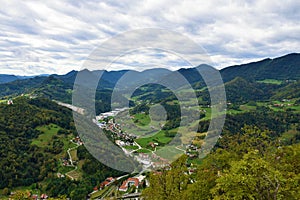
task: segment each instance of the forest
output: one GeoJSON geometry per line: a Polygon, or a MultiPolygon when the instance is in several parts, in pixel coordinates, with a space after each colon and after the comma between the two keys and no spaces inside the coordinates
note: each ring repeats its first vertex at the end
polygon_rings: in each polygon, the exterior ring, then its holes
{"type": "MultiPolygon", "coordinates": [[[[79,146],[77,152],[79,160],[82,160],[82,175],[86,178],[74,181],[68,178],[58,178],[56,174],[61,167],[60,159],[66,157],[64,149],[64,142],[68,135],[77,136],[77,134],[72,117],[72,112],[68,109],[58,105],[54,102],[47,99],[39,98],[32,99],[25,97],[21,97],[14,99],[13,105],[0,104],[0,111],[1,115],[0,120],[0,154],[1,158],[0,167],[0,187],[4,196],[10,193],[15,188],[29,188],[29,190],[37,190],[42,191],[53,197],[64,196],[79,200],[85,198],[95,185],[99,183],[109,176],[113,176],[122,175],[123,173],[106,167],[89,154],[87,150],[83,146],[79,146]],[[37,127],[46,126],[50,124],[54,124],[61,129],[51,138],[51,144],[37,145],[32,142],[42,133],[37,127]]],[[[23,192],[20,192],[21,197],[23,192]]]]}

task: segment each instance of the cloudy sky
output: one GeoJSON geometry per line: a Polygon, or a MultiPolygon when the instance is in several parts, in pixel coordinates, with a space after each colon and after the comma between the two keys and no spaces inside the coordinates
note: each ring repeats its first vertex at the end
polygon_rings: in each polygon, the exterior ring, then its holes
{"type": "MultiPolygon", "coordinates": [[[[0,15],[0,74],[12,74],[25,75],[58,73],[63,74],[73,69],[78,70],[82,68],[84,62],[95,49],[99,48],[101,44],[117,35],[131,30],[147,28],[159,28],[177,32],[189,38],[201,46],[217,68],[254,61],[268,57],[272,58],[293,52],[300,52],[300,0],[275,1],[277,0],[220,1],[214,0],[210,1],[160,0],[145,0],[95,1],[91,0],[79,1],[68,0],[30,1],[11,1],[1,0],[0,15]]],[[[148,66],[177,68],[186,66],[184,61],[173,54],[161,51],[143,49],[140,51],[132,52],[127,55],[122,55],[111,69],[120,69],[125,68],[136,69],[148,66]]],[[[147,41],[147,34],[142,39],[147,41]]]]}

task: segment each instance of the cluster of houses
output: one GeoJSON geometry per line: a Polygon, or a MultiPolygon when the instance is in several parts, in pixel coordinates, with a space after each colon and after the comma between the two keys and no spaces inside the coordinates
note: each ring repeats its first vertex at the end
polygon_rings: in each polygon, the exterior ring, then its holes
{"type": "MultiPolygon", "coordinates": [[[[27,193],[26,191],[26,196],[28,196],[23,198],[25,199],[40,200],[44,200],[49,198],[47,194],[40,194],[42,195],[34,194],[30,194],[32,193],[28,191],[27,193]]],[[[15,199],[14,194],[15,196],[15,192],[11,192],[11,198],[9,198],[9,200],[13,200],[15,199]]]]}
{"type": "Polygon", "coordinates": [[[152,163],[151,164],[153,169],[169,168],[170,166],[170,162],[168,160],[161,157],[155,154],[153,154],[151,155],[152,159],[152,163]]]}
{"type": "Polygon", "coordinates": [[[155,154],[149,154],[151,155],[144,153],[139,153],[137,157],[136,155],[137,162],[138,161],[148,168],[151,167],[153,169],[169,168],[170,166],[170,164],[168,160],[161,157],[155,154]]]}
{"type": "Polygon", "coordinates": [[[102,182],[99,186],[95,186],[93,190],[96,192],[96,191],[101,190],[108,186],[109,186],[116,181],[116,179],[112,177],[108,177],[107,179],[106,177],[106,180],[102,182]]]}
{"type": "Polygon", "coordinates": [[[60,178],[64,178],[65,176],[65,175],[61,173],[57,173],[57,177],[60,178]]]}
{"type": "Polygon", "coordinates": [[[97,121],[106,119],[107,118],[116,116],[119,112],[126,111],[124,110],[129,109],[125,107],[123,108],[116,108],[115,110],[104,113],[102,113],[98,116],[96,116],[96,119],[97,121]]]}
{"type": "MultiPolygon", "coordinates": [[[[135,186],[136,189],[140,188],[139,187],[143,182],[146,176],[141,175],[138,177],[130,177],[123,181],[121,185],[118,189],[119,191],[123,192],[127,192],[130,187],[135,186]]],[[[112,184],[116,184],[116,182],[117,178],[109,177],[108,177],[99,185],[95,186],[93,190],[95,190],[92,192],[96,192],[105,188],[112,185],[112,184]]]]}
{"type": "Polygon", "coordinates": [[[67,158],[61,158],[62,165],[65,166],[71,166],[70,160],[67,158]]]}
{"type": "Polygon", "coordinates": [[[34,200],[41,200],[48,199],[48,195],[44,194],[41,194],[40,198],[37,194],[35,194],[30,197],[34,200]]]}
{"type": "Polygon", "coordinates": [[[196,145],[190,144],[186,146],[186,155],[190,158],[195,158],[199,156],[198,147],[196,145]]]}
{"type": "Polygon", "coordinates": [[[278,107],[291,106],[291,104],[273,104],[273,107],[278,107]]]}
{"type": "MultiPolygon", "coordinates": [[[[291,106],[294,105],[290,103],[286,104],[280,103],[276,103],[272,105],[274,106],[272,107],[280,107],[291,106]]],[[[290,100],[288,99],[283,99],[282,102],[290,102],[290,100]]]]}
{"type": "Polygon", "coordinates": [[[115,141],[116,144],[120,146],[129,146],[133,145],[134,139],[138,138],[136,136],[122,131],[120,125],[115,123],[114,122],[113,118],[111,118],[106,121],[96,121],[96,123],[100,128],[108,130],[113,134],[115,141]]]}

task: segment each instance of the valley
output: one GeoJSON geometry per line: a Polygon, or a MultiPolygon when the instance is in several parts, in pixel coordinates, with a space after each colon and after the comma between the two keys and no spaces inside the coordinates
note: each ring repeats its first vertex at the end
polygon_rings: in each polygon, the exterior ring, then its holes
{"type": "MultiPolygon", "coordinates": [[[[0,123],[1,159],[0,187],[2,191],[0,199],[14,198],[18,195],[42,196],[44,194],[54,199],[93,199],[128,198],[132,196],[141,196],[158,200],[163,194],[176,195],[182,199],[210,199],[214,196],[224,197],[236,188],[241,188],[245,192],[244,185],[237,180],[240,176],[250,185],[260,184],[255,188],[263,191],[259,194],[266,195],[262,187],[274,192],[273,184],[280,183],[279,194],[288,196],[292,199],[298,196],[297,189],[299,185],[291,185],[299,175],[298,171],[300,132],[300,93],[298,72],[300,61],[300,54],[291,54],[276,59],[229,67],[220,71],[226,92],[226,110],[213,114],[208,90],[193,68],[179,70],[188,80],[191,85],[189,89],[185,85],[175,90],[185,99],[180,101],[171,89],[155,84],[146,84],[136,89],[131,96],[125,93],[117,98],[130,102],[128,106],[121,104],[111,105],[111,95],[117,82],[127,71],[119,71],[105,72],[102,82],[97,88],[94,101],[96,114],[92,122],[100,128],[109,140],[124,153],[142,165],[141,171],[130,174],[116,170],[106,166],[93,157],[85,146],[85,142],[77,132],[71,111],[84,115],[90,110],[71,104],[72,89],[77,72],[73,71],[65,75],[52,75],[40,77],[32,77],[20,80],[4,81],[0,85],[0,123]],[[201,149],[209,138],[208,129],[211,119],[226,114],[225,124],[216,144],[205,158],[199,157],[201,149]],[[268,69],[283,66],[290,60],[294,72],[281,70],[276,73],[267,74],[268,69]],[[174,183],[182,185],[179,191],[173,188],[174,183]],[[190,93],[195,93],[195,100],[190,93]],[[260,172],[256,167],[264,170],[260,172]],[[160,185],[166,188],[165,192],[160,185]],[[196,100],[197,104],[192,103],[196,100]]],[[[149,77],[158,76],[161,70],[141,73],[134,81],[138,81],[149,73],[149,77]]],[[[86,76],[95,76],[96,72],[85,70],[86,76]]],[[[158,77],[163,78],[167,74],[172,72],[165,71],[158,77]]]]}

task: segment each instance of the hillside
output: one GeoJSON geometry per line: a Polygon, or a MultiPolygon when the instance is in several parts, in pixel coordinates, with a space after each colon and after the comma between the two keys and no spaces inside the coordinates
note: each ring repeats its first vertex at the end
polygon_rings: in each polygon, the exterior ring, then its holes
{"type": "Polygon", "coordinates": [[[19,78],[17,76],[13,75],[0,74],[0,84],[5,83],[11,82],[16,80],[19,78]]]}
{"type": "Polygon", "coordinates": [[[299,98],[300,96],[300,82],[299,80],[296,82],[292,82],[294,83],[288,84],[288,85],[277,90],[275,94],[270,98],[273,99],[288,99],[299,98]]]}
{"type": "Polygon", "coordinates": [[[237,77],[241,77],[247,80],[262,80],[266,79],[289,80],[300,80],[300,53],[294,53],[290,54],[284,56],[272,59],[266,59],[256,62],[234,66],[232,66],[225,68],[220,71],[224,81],[226,82],[231,80],[237,77]]]}
{"type": "Polygon", "coordinates": [[[1,158],[0,167],[0,188],[3,192],[0,195],[0,199],[8,194],[17,188],[26,192],[28,189],[42,193],[46,193],[53,197],[64,195],[76,200],[80,200],[85,198],[95,185],[98,184],[108,176],[113,176],[122,175],[123,173],[109,168],[105,166],[92,157],[82,145],[76,144],[74,139],[77,135],[74,125],[71,110],[61,106],[52,101],[46,99],[36,98],[32,99],[25,97],[19,97],[14,99],[13,105],[0,104],[0,154],[1,158]],[[69,162],[67,150],[72,149],[71,153],[73,157],[73,164],[69,162]],[[77,178],[73,182],[71,178],[77,178]],[[62,174],[62,176],[57,175],[62,174]]]}
{"type": "Polygon", "coordinates": [[[253,83],[249,82],[241,77],[238,77],[226,83],[225,86],[226,93],[227,99],[228,102],[243,103],[247,102],[252,101],[262,100],[266,98],[263,91],[257,88],[257,86],[253,83]]]}

